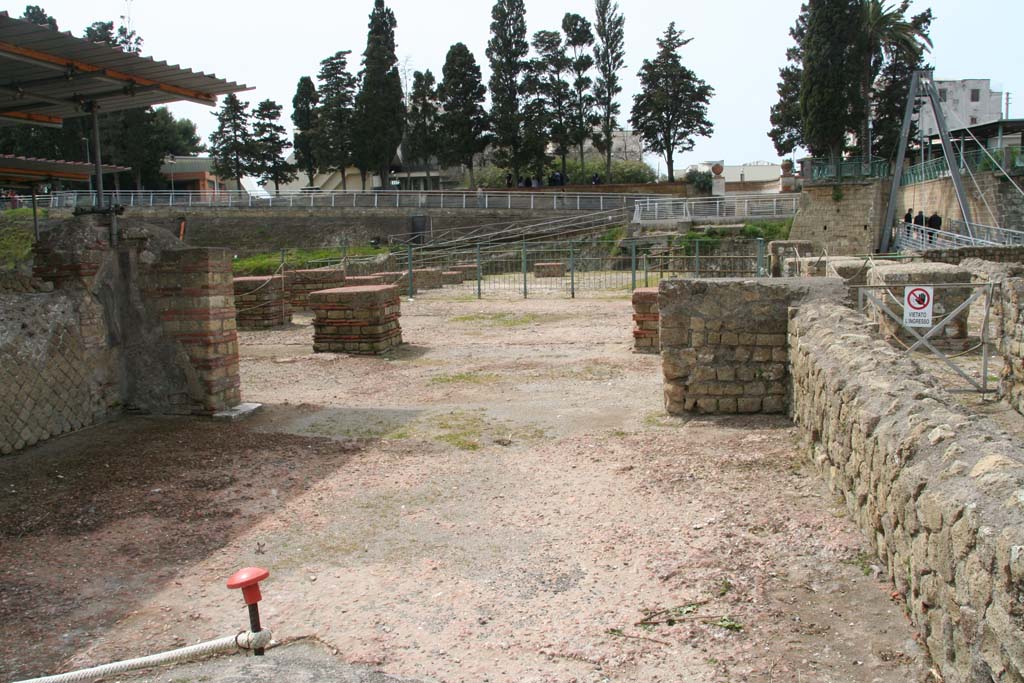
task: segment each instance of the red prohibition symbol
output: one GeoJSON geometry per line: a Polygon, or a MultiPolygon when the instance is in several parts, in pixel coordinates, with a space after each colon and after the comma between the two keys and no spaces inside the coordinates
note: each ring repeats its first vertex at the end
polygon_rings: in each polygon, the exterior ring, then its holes
{"type": "Polygon", "coordinates": [[[930,303],[931,296],[927,290],[919,288],[915,288],[909,292],[907,299],[907,304],[912,310],[921,311],[927,308],[930,303]]]}

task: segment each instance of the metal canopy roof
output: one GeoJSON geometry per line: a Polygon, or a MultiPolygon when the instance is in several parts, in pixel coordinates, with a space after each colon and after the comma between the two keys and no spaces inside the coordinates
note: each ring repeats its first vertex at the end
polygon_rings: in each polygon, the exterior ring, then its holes
{"type": "Polygon", "coordinates": [[[113,111],[159,105],[175,101],[186,100],[213,106],[218,95],[248,90],[246,86],[114,48],[13,18],[4,10],[0,15],[0,125],[20,123],[60,126],[64,118],[84,115],[94,102],[100,111],[113,111]]]}
{"type": "MultiPolygon", "coordinates": [[[[16,156],[14,155],[0,154],[0,181],[31,184],[55,180],[87,181],[95,170],[91,163],[51,160],[16,156]]],[[[102,168],[103,173],[117,173],[131,170],[128,168],[119,166],[105,165],[102,168]]]]}

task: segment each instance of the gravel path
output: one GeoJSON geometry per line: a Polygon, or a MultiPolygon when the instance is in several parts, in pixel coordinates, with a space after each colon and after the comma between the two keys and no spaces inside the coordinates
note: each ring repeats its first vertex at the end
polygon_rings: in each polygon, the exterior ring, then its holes
{"type": "Polygon", "coordinates": [[[749,417],[678,419],[663,414],[658,358],[630,353],[631,308],[625,293],[589,300],[475,300],[431,291],[403,305],[404,347],[386,359],[312,354],[308,317],[284,331],[242,334],[244,399],[268,404],[260,415],[237,425],[143,418],[102,426],[0,461],[1,513],[8,522],[0,537],[0,678],[117,659],[234,632],[244,625],[244,609],[222,582],[235,567],[259,563],[271,570],[262,611],[278,638],[315,637],[342,660],[413,680],[457,682],[737,681],[927,681],[929,664],[855,527],[799,453],[796,430],[783,418],[749,417]]]}

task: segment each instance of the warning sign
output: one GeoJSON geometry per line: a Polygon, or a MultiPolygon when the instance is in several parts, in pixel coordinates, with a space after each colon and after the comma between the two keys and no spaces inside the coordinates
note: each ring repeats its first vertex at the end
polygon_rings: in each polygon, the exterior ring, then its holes
{"type": "Polygon", "coordinates": [[[905,291],[903,324],[908,327],[931,327],[933,320],[933,286],[907,286],[905,291]]]}

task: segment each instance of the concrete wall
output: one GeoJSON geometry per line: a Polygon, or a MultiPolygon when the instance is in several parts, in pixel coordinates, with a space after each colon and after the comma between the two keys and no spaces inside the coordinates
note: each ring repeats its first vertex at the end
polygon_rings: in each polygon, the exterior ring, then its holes
{"type": "Polygon", "coordinates": [[[845,497],[848,509],[887,566],[896,589],[947,683],[1024,681],[1024,488],[1024,460],[1019,445],[987,419],[968,414],[911,359],[866,332],[867,319],[839,305],[811,302],[796,311],[789,332],[790,371],[792,378],[792,415],[802,430],[812,458],[834,491],[845,497]]]}
{"type": "Polygon", "coordinates": [[[805,185],[800,197],[800,204],[789,236],[790,240],[810,241],[816,253],[826,250],[830,256],[874,253],[879,243],[881,224],[884,220],[885,205],[888,200],[888,181],[872,181],[868,182],[846,182],[836,185],[805,185]]]}

